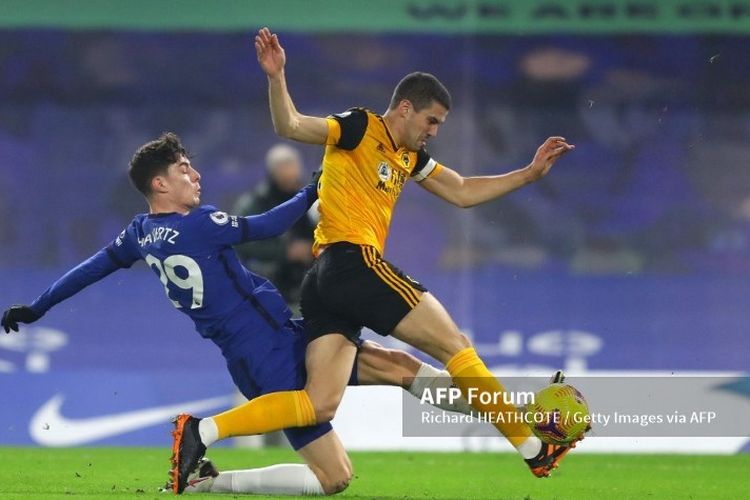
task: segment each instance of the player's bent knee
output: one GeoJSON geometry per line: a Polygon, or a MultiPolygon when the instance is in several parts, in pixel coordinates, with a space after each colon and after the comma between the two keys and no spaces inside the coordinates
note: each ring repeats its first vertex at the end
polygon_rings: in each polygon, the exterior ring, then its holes
{"type": "Polygon", "coordinates": [[[353,477],[353,469],[350,462],[347,458],[346,463],[342,463],[337,466],[335,471],[327,471],[322,474],[323,477],[318,477],[323,490],[326,495],[332,495],[344,491],[349,485],[353,477]]]}
{"type": "Polygon", "coordinates": [[[343,478],[337,481],[331,482],[327,482],[322,484],[323,490],[326,495],[333,495],[341,492],[348,488],[351,480],[351,477],[347,478],[343,478]]]}

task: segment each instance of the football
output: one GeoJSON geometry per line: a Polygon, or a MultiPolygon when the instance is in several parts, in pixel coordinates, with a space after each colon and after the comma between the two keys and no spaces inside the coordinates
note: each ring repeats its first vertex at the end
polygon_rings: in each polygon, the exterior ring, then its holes
{"type": "Polygon", "coordinates": [[[583,395],[573,386],[563,383],[554,383],[535,393],[534,402],[527,405],[527,418],[534,434],[544,442],[559,445],[566,445],[581,437],[590,427],[590,416],[587,403],[583,395]]]}

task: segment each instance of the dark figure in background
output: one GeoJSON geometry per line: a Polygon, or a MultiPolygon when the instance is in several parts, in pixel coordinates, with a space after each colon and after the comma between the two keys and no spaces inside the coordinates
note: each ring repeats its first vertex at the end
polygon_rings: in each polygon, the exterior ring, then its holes
{"type": "MultiPolygon", "coordinates": [[[[312,260],[311,249],[314,229],[317,221],[315,205],[307,215],[302,217],[281,237],[240,245],[236,250],[244,264],[252,266],[256,271],[274,282],[291,308],[297,312],[299,301],[299,290],[301,281],[312,260]]],[[[267,177],[262,183],[240,197],[235,205],[234,213],[244,216],[261,214],[294,196],[305,183],[306,178],[299,153],[295,148],[285,144],[277,144],[269,149],[266,155],[266,165],[267,177]]]]}

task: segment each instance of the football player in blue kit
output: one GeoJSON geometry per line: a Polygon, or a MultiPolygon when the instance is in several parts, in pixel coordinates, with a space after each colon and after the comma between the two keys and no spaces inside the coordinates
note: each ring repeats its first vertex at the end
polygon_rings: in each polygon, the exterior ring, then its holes
{"type": "MultiPolygon", "coordinates": [[[[33,323],[55,305],[121,268],[128,268],[141,259],[156,273],[170,302],[193,320],[200,335],[214,342],[221,349],[233,381],[245,397],[252,399],[268,393],[302,389],[306,379],[304,360],[307,340],[301,320],[294,320],[282,297],[272,283],[242,266],[231,245],[278,236],[308,211],[317,198],[317,181],[303,188],[290,200],[260,215],[241,217],[230,215],[209,205],[200,205],[200,177],[176,134],[164,133],[161,137],[140,147],[131,161],[129,173],[132,183],[148,200],[149,213],[137,215],[115,240],[91,257],[69,271],[29,305],[14,305],[4,312],[1,323],[6,333],[18,330],[18,323],[33,323]]],[[[226,472],[217,475],[209,462],[181,463],[179,445],[173,452],[172,482],[175,494],[193,490],[220,492],[280,494],[329,494],[343,490],[352,478],[352,466],[347,454],[329,423],[285,429],[287,438],[307,464],[281,464],[259,469],[226,472]]],[[[350,385],[398,385],[419,396],[425,388],[448,387],[452,384],[450,376],[402,351],[387,349],[366,340],[361,346],[350,377],[350,385]]],[[[213,442],[210,430],[183,427],[178,417],[178,432],[201,432],[202,442],[213,442]]],[[[468,412],[471,408],[460,402],[452,407],[446,403],[440,407],[450,410],[468,412]]],[[[284,411],[304,411],[298,408],[276,408],[279,415],[269,414],[270,419],[278,418],[284,411]]]]}

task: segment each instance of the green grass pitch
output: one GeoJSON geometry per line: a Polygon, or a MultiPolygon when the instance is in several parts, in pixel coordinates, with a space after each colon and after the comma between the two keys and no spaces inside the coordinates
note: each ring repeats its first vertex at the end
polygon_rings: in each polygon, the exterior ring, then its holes
{"type": "MultiPolygon", "coordinates": [[[[628,455],[570,454],[550,479],[535,479],[515,454],[471,453],[351,452],[356,476],[350,487],[337,497],[368,499],[557,499],[730,499],[747,498],[750,491],[750,455],[720,456],[676,455],[628,455]]],[[[103,498],[166,498],[156,490],[165,483],[168,466],[168,450],[151,448],[84,448],[64,449],[0,448],[0,498],[5,500],[26,498],[63,499],[74,497],[103,498]]],[[[284,449],[249,450],[222,448],[211,450],[209,455],[220,469],[250,468],[284,462],[300,462],[292,451],[284,449]]],[[[238,495],[200,495],[200,498],[232,498],[238,495]]]]}

